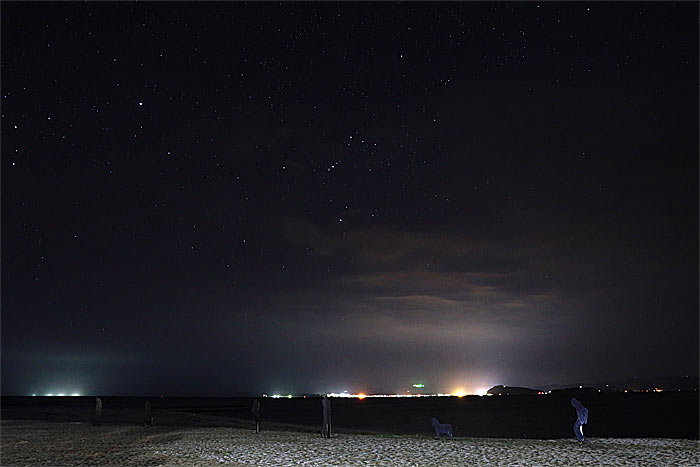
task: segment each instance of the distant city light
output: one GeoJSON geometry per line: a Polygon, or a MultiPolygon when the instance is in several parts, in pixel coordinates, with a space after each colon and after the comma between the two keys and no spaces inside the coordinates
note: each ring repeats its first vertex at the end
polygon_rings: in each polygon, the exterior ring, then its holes
{"type": "MultiPolygon", "coordinates": [[[[325,394],[329,397],[338,398],[356,398],[360,399],[367,398],[395,397],[401,397],[405,398],[414,397],[429,397],[432,395],[424,394],[366,394],[362,393],[358,394],[351,394],[347,392],[341,393],[329,393],[325,394]]],[[[434,394],[431,396],[443,396],[446,394],[434,394]]]]}
{"type": "MultiPolygon", "coordinates": [[[[333,392],[322,394],[328,397],[337,398],[353,398],[361,400],[367,398],[405,398],[428,397],[456,397],[461,398],[465,396],[489,396],[487,388],[480,388],[473,392],[468,392],[463,388],[460,387],[449,393],[422,393],[406,391],[406,393],[390,394],[369,394],[362,392],[356,393],[352,393],[346,390],[339,393],[333,392]]],[[[305,398],[308,396],[295,396],[291,394],[275,394],[271,395],[263,394],[263,397],[269,397],[277,399],[282,398],[286,398],[290,399],[296,397],[301,397],[305,398]]],[[[415,387],[419,386],[424,387],[423,383],[417,383],[411,386],[415,387]]]]}
{"type": "MultiPolygon", "coordinates": [[[[69,393],[71,394],[63,393],[47,393],[43,394],[44,397],[67,397],[65,396],[77,397],[81,396],[81,394],[76,392],[77,393],[69,393]]],[[[33,393],[30,395],[34,397],[38,396],[42,396],[43,395],[41,394],[33,393]]]]}
{"type": "Polygon", "coordinates": [[[433,397],[462,397],[469,394],[462,390],[460,390],[453,393],[444,393],[422,394],[417,393],[413,394],[409,393],[401,394],[364,394],[366,393],[351,394],[347,392],[339,393],[327,393],[325,396],[337,398],[355,398],[359,399],[370,398],[410,398],[433,397]]]}

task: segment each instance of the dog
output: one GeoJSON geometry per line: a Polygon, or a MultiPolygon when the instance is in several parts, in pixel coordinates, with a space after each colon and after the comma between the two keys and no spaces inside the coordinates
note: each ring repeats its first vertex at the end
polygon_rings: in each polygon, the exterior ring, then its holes
{"type": "Polygon", "coordinates": [[[436,434],[436,438],[439,439],[442,434],[444,434],[450,438],[448,439],[453,439],[453,429],[451,424],[442,424],[435,418],[431,418],[431,422],[436,434]]]}

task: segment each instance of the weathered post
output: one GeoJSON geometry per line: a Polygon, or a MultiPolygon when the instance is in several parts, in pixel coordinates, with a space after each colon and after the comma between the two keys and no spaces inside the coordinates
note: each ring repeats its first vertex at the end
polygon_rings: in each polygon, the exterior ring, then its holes
{"type": "Polygon", "coordinates": [[[322,398],[323,415],[322,436],[326,438],[331,438],[331,401],[327,395],[322,398]]]}
{"type": "Polygon", "coordinates": [[[261,408],[260,403],[256,398],[253,402],[251,411],[252,411],[254,417],[255,423],[255,430],[256,434],[260,434],[261,414],[261,408]]]}
{"type": "Polygon", "coordinates": [[[144,423],[144,427],[149,427],[153,426],[153,418],[152,414],[151,405],[149,401],[145,401],[145,412],[144,423]]]}
{"type": "Polygon", "coordinates": [[[102,404],[102,400],[100,397],[96,397],[95,404],[95,417],[94,422],[93,424],[98,426],[101,425],[102,415],[102,410],[103,406],[102,404]]]}

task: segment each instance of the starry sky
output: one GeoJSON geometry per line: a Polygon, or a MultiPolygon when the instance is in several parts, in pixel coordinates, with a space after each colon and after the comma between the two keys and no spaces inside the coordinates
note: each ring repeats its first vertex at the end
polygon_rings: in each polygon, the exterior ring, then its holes
{"type": "Polygon", "coordinates": [[[43,393],[209,395],[342,391],[404,391],[421,381],[429,392],[476,391],[497,384],[528,386],[698,373],[698,3],[454,3],[76,3],[2,2],[2,394],[43,393]]]}

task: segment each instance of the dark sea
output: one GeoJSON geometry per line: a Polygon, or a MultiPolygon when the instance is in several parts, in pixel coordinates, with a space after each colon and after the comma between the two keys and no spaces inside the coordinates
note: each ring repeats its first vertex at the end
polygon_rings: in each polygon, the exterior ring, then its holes
{"type": "MultiPolygon", "coordinates": [[[[432,436],[431,417],[453,425],[455,436],[552,439],[572,437],[576,412],[569,402],[573,394],[589,409],[589,423],[583,428],[587,437],[638,438],[699,438],[699,400],[697,391],[653,393],[622,393],[592,392],[577,394],[563,392],[541,395],[475,396],[456,397],[332,399],[332,426],[334,431],[398,434],[432,436]]],[[[101,396],[103,403],[102,423],[143,424],[145,402],[150,401],[155,422],[165,425],[253,427],[251,407],[254,397],[213,398],[203,397],[129,397],[101,396]]],[[[62,421],[95,421],[95,398],[91,396],[73,397],[44,397],[2,396],[1,419],[42,419],[62,421]]],[[[307,431],[320,431],[322,416],[321,398],[308,396],[289,399],[259,397],[263,419],[262,429],[285,429],[307,431]]]]}

